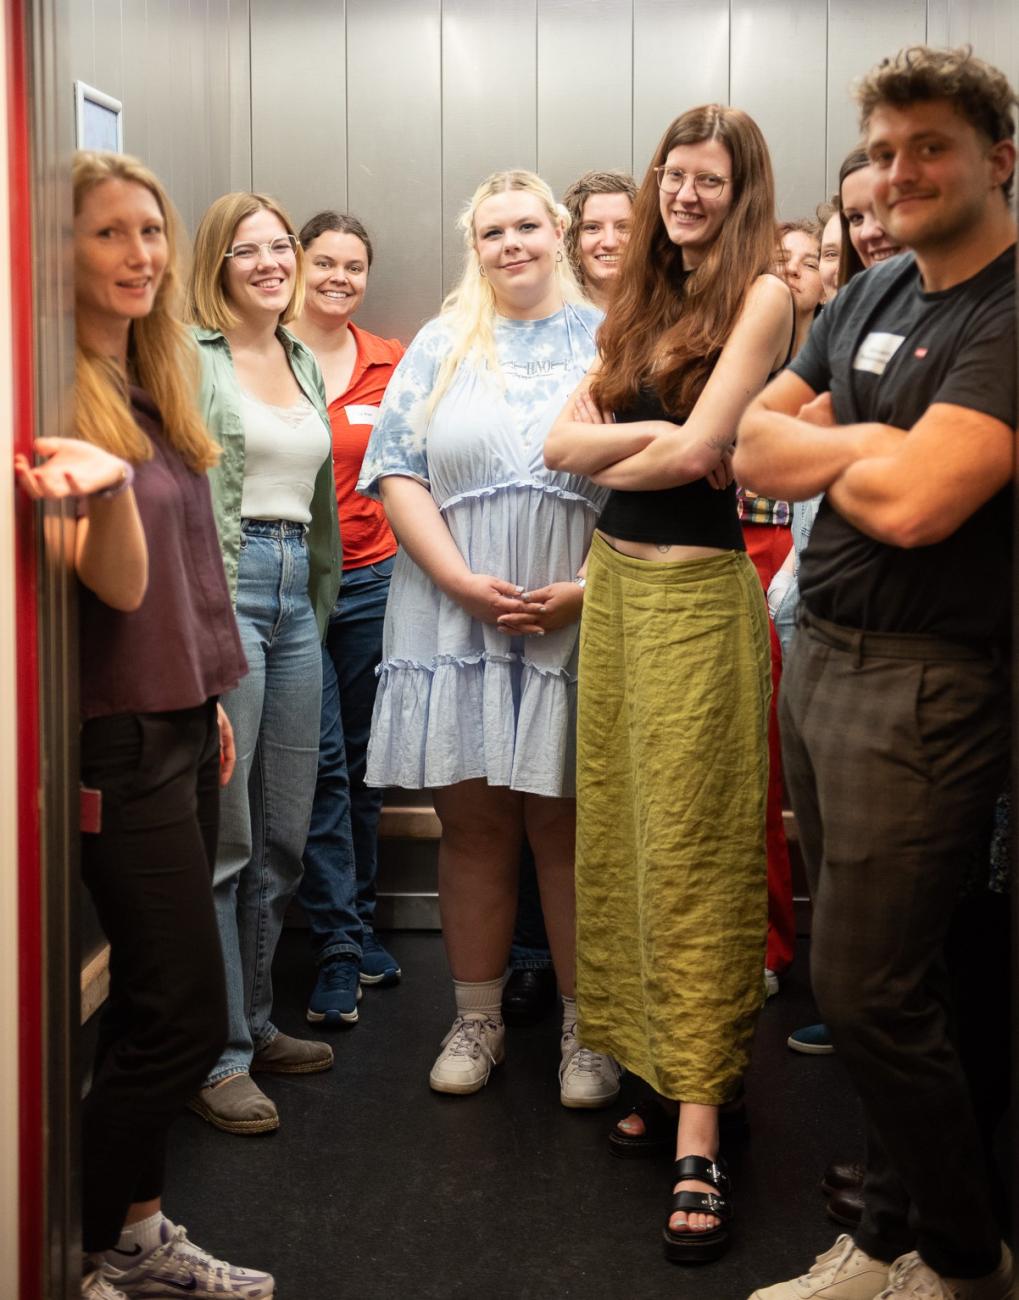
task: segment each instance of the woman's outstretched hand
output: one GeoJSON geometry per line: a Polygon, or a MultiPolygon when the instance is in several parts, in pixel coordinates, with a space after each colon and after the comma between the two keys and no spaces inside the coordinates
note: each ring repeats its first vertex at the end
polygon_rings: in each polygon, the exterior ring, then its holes
{"type": "Polygon", "coordinates": [[[70,496],[88,496],[122,482],[126,472],[126,462],[96,446],[80,439],[57,437],[44,437],[35,439],[34,450],[46,460],[42,465],[33,466],[24,454],[15,454],[14,463],[18,483],[24,492],[35,499],[58,499],[70,496]]]}
{"type": "Polygon", "coordinates": [[[459,584],[455,597],[458,603],[475,619],[491,625],[499,624],[504,616],[511,614],[519,615],[531,613],[536,607],[529,604],[520,587],[491,575],[470,574],[459,584]]]}
{"type": "Polygon", "coordinates": [[[509,635],[541,635],[577,622],[581,615],[583,604],[583,589],[575,582],[558,582],[522,595],[521,600],[528,603],[529,608],[523,611],[503,614],[498,620],[498,627],[509,635]]]}

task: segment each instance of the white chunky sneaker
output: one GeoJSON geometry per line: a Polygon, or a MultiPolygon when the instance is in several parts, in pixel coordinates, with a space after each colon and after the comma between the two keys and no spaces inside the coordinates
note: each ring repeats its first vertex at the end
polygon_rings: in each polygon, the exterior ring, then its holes
{"type": "Polygon", "coordinates": [[[1012,1258],[1007,1246],[1003,1242],[1001,1263],[993,1274],[981,1278],[967,1279],[944,1277],[936,1273],[914,1252],[904,1255],[892,1263],[887,1287],[874,1300],[1012,1300],[1015,1294],[1012,1283],[1013,1271],[1012,1258]]]}
{"type": "Polygon", "coordinates": [[[612,1057],[583,1047],[577,1039],[574,1025],[563,1032],[561,1040],[561,1061],[559,1072],[561,1105],[570,1108],[596,1109],[610,1105],[618,1097],[622,1070],[612,1057]]]}
{"type": "Polygon", "coordinates": [[[128,1300],[124,1292],[116,1288],[110,1283],[106,1265],[101,1263],[82,1277],[81,1300],[128,1300]]]}
{"type": "Polygon", "coordinates": [[[881,1288],[888,1285],[891,1266],[869,1256],[857,1247],[849,1235],[843,1234],[837,1240],[834,1246],[817,1257],[813,1266],[802,1276],[755,1291],[749,1300],[875,1300],[881,1288]]]}
{"type": "Polygon", "coordinates": [[[164,1242],[132,1269],[118,1271],[107,1265],[107,1274],[119,1291],[113,1291],[114,1296],[124,1295],[129,1300],[167,1300],[170,1296],[178,1300],[183,1295],[192,1300],[266,1300],[274,1295],[274,1280],[268,1273],[235,1267],[212,1256],[190,1241],[183,1226],[176,1226],[164,1220],[164,1242]]]}
{"type": "Polygon", "coordinates": [[[429,1085],[435,1091],[452,1094],[463,1095],[478,1091],[487,1083],[492,1067],[501,1063],[504,1058],[505,1027],[502,1021],[491,1020],[482,1013],[468,1013],[456,1018],[451,1029],[442,1041],[440,1052],[429,1075],[429,1085]]]}

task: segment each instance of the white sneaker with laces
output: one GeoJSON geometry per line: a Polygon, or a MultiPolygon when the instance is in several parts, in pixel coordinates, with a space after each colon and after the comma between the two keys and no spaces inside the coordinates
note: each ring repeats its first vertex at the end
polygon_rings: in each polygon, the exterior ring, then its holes
{"type": "Polygon", "coordinates": [[[596,1109],[609,1105],[619,1096],[621,1068],[612,1057],[584,1047],[577,1040],[575,1026],[571,1026],[564,1031],[561,1040],[561,1061],[559,1072],[561,1104],[568,1108],[596,1109]]]}
{"type": "Polygon", "coordinates": [[[82,1300],[127,1300],[125,1293],[115,1288],[108,1280],[107,1266],[101,1263],[95,1269],[83,1276],[81,1292],[82,1300]]]}
{"type": "Polygon", "coordinates": [[[175,1226],[164,1220],[165,1239],[161,1245],[132,1268],[119,1271],[107,1265],[107,1275],[119,1290],[112,1293],[116,1296],[124,1295],[129,1300],[159,1300],[186,1295],[192,1300],[267,1300],[275,1294],[273,1278],[267,1273],[235,1267],[212,1256],[190,1241],[183,1226],[175,1226]]]}
{"type": "Polygon", "coordinates": [[[504,1058],[505,1027],[502,1021],[489,1019],[484,1013],[469,1013],[455,1018],[451,1029],[442,1041],[441,1050],[429,1074],[429,1084],[433,1090],[449,1094],[464,1095],[478,1091],[487,1083],[492,1067],[501,1063],[504,1058]]]}
{"type": "Polygon", "coordinates": [[[917,1252],[910,1252],[892,1263],[887,1287],[873,1300],[1012,1300],[1014,1293],[1012,1282],[1012,1258],[1007,1246],[1003,1242],[1001,1263],[994,1273],[985,1277],[970,1279],[948,1278],[935,1273],[921,1258],[917,1252]]]}
{"type": "Polygon", "coordinates": [[[888,1285],[890,1274],[889,1265],[868,1255],[857,1247],[850,1235],[842,1234],[833,1247],[819,1255],[807,1273],[799,1277],[755,1291],[749,1300],[876,1300],[880,1288],[888,1285]]]}

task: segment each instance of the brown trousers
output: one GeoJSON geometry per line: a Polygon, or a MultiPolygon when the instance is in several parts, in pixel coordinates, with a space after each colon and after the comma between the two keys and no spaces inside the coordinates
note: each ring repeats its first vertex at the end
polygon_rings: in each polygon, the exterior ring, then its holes
{"type": "Polygon", "coordinates": [[[987,824],[1007,773],[1010,732],[1007,670],[1002,657],[986,649],[932,638],[864,634],[805,616],[785,663],[780,710],[784,764],[814,903],[811,960],[815,997],[864,1107],[867,1138],[866,1210],[854,1240],[871,1256],[888,1261],[914,1248],[942,1276],[979,1277],[996,1269],[1001,1246],[991,1207],[981,1140],[967,1084],[949,1033],[951,1014],[943,949],[973,842],[987,824]]]}

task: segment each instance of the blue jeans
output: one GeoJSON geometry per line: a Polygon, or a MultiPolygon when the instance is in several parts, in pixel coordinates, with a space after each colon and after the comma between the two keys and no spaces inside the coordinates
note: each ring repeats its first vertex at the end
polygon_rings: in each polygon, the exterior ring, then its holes
{"type": "Polygon", "coordinates": [[[345,572],[322,652],[323,683],[318,772],[311,822],[304,852],[305,875],[298,896],[309,922],[313,950],[317,963],[346,954],[361,959],[363,935],[372,932],[376,901],[377,839],[382,790],[365,786],[367,748],[377,685],[376,669],[380,661],[384,617],[394,556],[380,562],[345,572]]]}
{"type": "Polygon", "coordinates": [[[299,884],[318,761],[318,734],[321,692],[321,656],[318,632],[308,593],[309,568],[303,526],[284,522],[243,520],[235,613],[250,672],[222,701],[235,732],[237,768],[221,796],[220,830],[213,885],[227,981],[229,1032],[226,1049],[209,1076],[209,1083],[248,1069],[254,1052],[271,1042],[278,1032],[270,1019],[272,1004],[271,968],[286,909],[299,884]]]}
{"type": "Polygon", "coordinates": [[[525,837],[522,845],[519,876],[517,912],[510,955],[510,968],[514,970],[545,970],[553,968],[545,926],[533,854],[525,837]]]}

